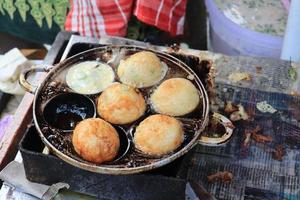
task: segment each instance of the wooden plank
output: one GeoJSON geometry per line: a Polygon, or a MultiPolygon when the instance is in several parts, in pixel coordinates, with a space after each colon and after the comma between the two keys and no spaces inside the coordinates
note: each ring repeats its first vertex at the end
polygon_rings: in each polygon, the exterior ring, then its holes
{"type": "MultiPolygon", "coordinates": [[[[30,93],[26,93],[23,98],[14,115],[13,119],[6,129],[4,135],[0,144],[0,170],[2,170],[10,161],[14,160],[16,154],[18,150],[18,145],[28,125],[32,120],[32,106],[34,95],[30,93]]],[[[58,61],[66,44],[70,37],[71,37],[72,33],[63,31],[58,34],[54,43],[44,60],[44,64],[53,65],[57,61],[58,61]]],[[[46,74],[39,74],[34,82],[40,83],[44,78],[46,74]]]]}
{"type": "Polygon", "coordinates": [[[23,98],[14,115],[13,119],[6,129],[5,133],[0,144],[0,170],[2,170],[9,162],[13,160],[17,152],[18,148],[19,141],[20,141],[23,135],[24,131],[27,127],[27,125],[31,122],[32,118],[32,110],[33,94],[29,93],[26,93],[23,98]]]}
{"type": "Polygon", "coordinates": [[[47,50],[45,49],[31,49],[28,48],[24,49],[20,49],[21,53],[28,59],[33,60],[40,60],[44,59],[46,54],[47,54],[47,50]]]}

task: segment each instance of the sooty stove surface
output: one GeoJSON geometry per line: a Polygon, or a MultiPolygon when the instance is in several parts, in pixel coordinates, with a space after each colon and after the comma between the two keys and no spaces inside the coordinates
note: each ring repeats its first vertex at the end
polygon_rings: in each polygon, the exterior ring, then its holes
{"type": "MultiPolygon", "coordinates": [[[[191,152],[179,159],[163,167],[151,171],[136,175],[104,175],[91,172],[80,169],[66,163],[53,155],[47,155],[42,153],[44,146],[33,124],[31,124],[27,130],[19,146],[23,159],[26,176],[30,181],[46,184],[51,184],[59,182],[67,182],[72,190],[103,198],[112,199],[185,199],[186,175],[189,161],[193,152],[191,152]]],[[[70,57],[76,54],[89,49],[101,46],[96,39],[77,36],[64,32],[57,37],[51,49],[45,59],[45,62],[54,64],[65,58],[70,57]]],[[[199,62],[198,58],[174,55],[193,68],[197,72],[199,62]]],[[[126,44],[132,42],[125,39],[126,44]]],[[[205,74],[202,71],[197,74],[205,74]]],[[[201,79],[206,78],[202,76],[201,79]]],[[[206,69],[202,67],[200,69],[206,69]]],[[[140,44],[139,42],[134,42],[140,44]]]]}

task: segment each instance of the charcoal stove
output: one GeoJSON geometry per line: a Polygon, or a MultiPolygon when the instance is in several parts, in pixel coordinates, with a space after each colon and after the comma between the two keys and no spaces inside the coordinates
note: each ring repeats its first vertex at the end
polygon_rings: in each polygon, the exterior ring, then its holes
{"type": "MultiPolygon", "coordinates": [[[[98,174],[80,169],[70,165],[64,162],[55,156],[51,155],[43,154],[44,145],[41,140],[33,124],[30,124],[26,131],[24,136],[19,146],[23,159],[24,166],[27,179],[31,181],[50,185],[59,182],[65,182],[69,184],[72,190],[90,194],[94,196],[106,197],[114,199],[122,194],[124,199],[130,197],[134,199],[128,191],[133,192],[138,198],[145,197],[142,199],[180,199],[184,198],[186,181],[186,175],[189,161],[193,152],[189,153],[183,157],[161,168],[141,174],[135,175],[119,176],[98,174]],[[118,188],[116,191],[112,188],[118,188]],[[145,188],[145,183],[148,186],[145,188]],[[125,188],[119,186],[126,186],[125,188]],[[162,192],[161,188],[164,188],[162,192]]],[[[102,46],[107,44],[107,38],[103,39],[99,41],[94,38],[83,37],[62,31],[57,37],[51,49],[45,59],[45,63],[55,64],[67,58],[83,51],[102,46]]],[[[187,64],[197,73],[204,83],[208,75],[209,62],[200,62],[198,57],[180,55],[173,52],[172,55],[178,58],[187,64]]],[[[150,44],[119,38],[109,38],[113,43],[124,44],[131,44],[143,46],[150,46],[150,44]]]]}
{"type": "MultiPolygon", "coordinates": [[[[217,54],[192,50],[171,51],[173,55],[187,63],[198,75],[207,88],[209,93],[211,104],[214,99],[217,106],[230,101],[236,104],[242,104],[253,117],[253,121],[237,122],[233,136],[227,144],[219,147],[211,147],[199,145],[181,160],[166,167],[164,171],[152,171],[148,173],[130,176],[130,180],[124,176],[110,176],[91,173],[69,166],[55,156],[42,154],[43,145],[39,140],[34,128],[26,128],[32,119],[29,99],[32,101],[32,95],[28,94],[23,101],[23,105],[18,110],[14,120],[15,128],[10,130],[11,140],[1,143],[0,160],[0,166],[4,166],[12,157],[15,145],[19,142],[19,137],[26,132],[20,146],[28,179],[37,182],[50,184],[59,181],[65,181],[71,185],[71,189],[112,199],[125,199],[183,199],[186,180],[192,179],[200,183],[212,194],[218,199],[281,199],[299,199],[300,149],[300,125],[299,112],[300,98],[294,94],[299,94],[300,88],[299,75],[296,81],[290,78],[289,71],[293,68],[290,62],[272,59],[237,56],[233,57],[217,54]],[[273,141],[265,144],[252,140],[249,144],[245,143],[245,130],[258,125],[264,130],[263,135],[271,136],[273,141]],[[220,171],[230,171],[234,177],[232,183],[208,182],[207,176],[220,171]],[[235,83],[227,79],[228,75],[237,71],[248,72],[253,80],[235,83]],[[265,100],[280,111],[273,115],[269,113],[263,113],[256,109],[256,104],[265,100]],[[280,148],[285,150],[286,154],[279,158],[273,155],[280,148]],[[213,82],[210,76],[215,71],[213,82]]],[[[45,60],[45,64],[54,64],[71,55],[93,47],[115,42],[122,44],[132,44],[132,41],[124,40],[117,38],[101,39],[100,42],[92,38],[84,38],[68,33],[60,33],[45,60]]],[[[299,63],[295,64],[295,68],[300,70],[299,63]]],[[[140,45],[150,45],[142,43],[140,45]]]]}

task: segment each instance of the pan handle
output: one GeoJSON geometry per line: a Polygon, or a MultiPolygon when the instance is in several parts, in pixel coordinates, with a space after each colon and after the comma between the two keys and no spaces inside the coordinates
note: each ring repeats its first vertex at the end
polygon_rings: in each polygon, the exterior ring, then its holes
{"type": "Polygon", "coordinates": [[[225,133],[219,137],[209,137],[201,135],[200,136],[198,139],[198,144],[200,144],[206,146],[219,146],[224,144],[229,141],[229,140],[233,134],[234,126],[230,120],[226,117],[218,113],[214,112],[212,116],[212,117],[220,123],[225,129],[225,133]]]}
{"type": "Polygon", "coordinates": [[[28,78],[30,74],[40,72],[48,72],[50,68],[54,67],[50,65],[40,64],[42,65],[38,65],[32,66],[32,67],[21,72],[19,79],[19,82],[20,84],[26,91],[31,93],[34,94],[37,88],[37,86],[33,85],[27,81],[27,77],[28,78]]]}

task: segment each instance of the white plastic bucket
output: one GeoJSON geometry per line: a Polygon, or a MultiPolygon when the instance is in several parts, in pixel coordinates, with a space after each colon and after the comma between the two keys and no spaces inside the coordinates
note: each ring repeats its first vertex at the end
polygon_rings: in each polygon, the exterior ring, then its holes
{"type": "Polygon", "coordinates": [[[280,58],[281,51],[283,40],[283,38],[278,36],[274,36],[263,33],[258,32],[242,27],[228,19],[223,13],[217,6],[213,0],[205,0],[207,10],[209,14],[210,30],[210,44],[213,51],[229,55],[242,55],[264,57],[280,58]]]}

